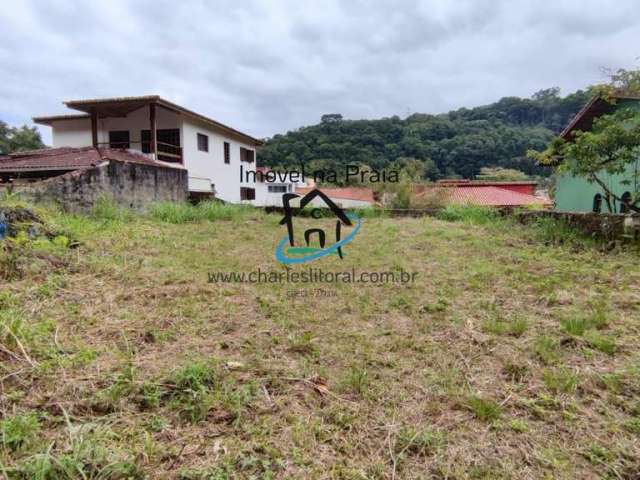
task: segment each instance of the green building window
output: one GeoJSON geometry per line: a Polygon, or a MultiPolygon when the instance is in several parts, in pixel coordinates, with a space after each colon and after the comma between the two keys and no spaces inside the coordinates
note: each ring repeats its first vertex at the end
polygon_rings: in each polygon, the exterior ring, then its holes
{"type": "Polygon", "coordinates": [[[621,213],[629,213],[630,211],[631,197],[631,193],[627,191],[626,193],[625,191],[621,197],[620,212],[621,213]]]}
{"type": "Polygon", "coordinates": [[[601,213],[602,201],[602,195],[598,193],[594,196],[593,203],[593,212],[597,213],[601,213]]]}

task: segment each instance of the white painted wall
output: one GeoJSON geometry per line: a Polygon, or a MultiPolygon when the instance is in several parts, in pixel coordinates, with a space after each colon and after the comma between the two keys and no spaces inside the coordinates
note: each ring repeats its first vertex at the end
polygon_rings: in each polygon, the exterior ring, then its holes
{"type": "Polygon", "coordinates": [[[282,197],[283,193],[279,192],[268,192],[268,186],[283,186],[288,189],[286,193],[294,193],[293,185],[289,183],[266,183],[258,182],[256,185],[256,198],[253,204],[257,206],[282,206],[282,197]]]}
{"type": "MultiPolygon", "coordinates": [[[[247,143],[242,142],[234,138],[229,138],[215,131],[205,123],[187,118],[182,118],[182,128],[183,154],[190,177],[209,178],[215,187],[216,197],[228,202],[240,203],[240,187],[256,188],[256,182],[241,182],[240,175],[240,147],[255,151],[255,147],[247,143]],[[197,133],[206,134],[209,138],[209,152],[199,151],[197,147],[197,133]],[[224,164],[224,142],[228,142],[230,146],[230,164],[224,164]]],[[[244,168],[254,170],[256,161],[252,163],[243,162],[244,168]]],[[[196,185],[193,181],[190,185],[196,185]]]]}
{"type": "MultiPolygon", "coordinates": [[[[282,197],[283,193],[277,192],[269,192],[269,186],[283,186],[287,188],[287,193],[295,193],[296,187],[304,187],[308,185],[300,180],[293,182],[287,173],[286,175],[278,177],[273,183],[266,182],[257,182],[256,187],[256,200],[252,203],[257,206],[282,206],[282,197]]],[[[252,168],[253,171],[256,168],[252,168]]]]}
{"type": "Polygon", "coordinates": [[[84,147],[92,145],[91,130],[91,120],[87,118],[84,119],[58,120],[52,123],[52,147],[84,147]]]}

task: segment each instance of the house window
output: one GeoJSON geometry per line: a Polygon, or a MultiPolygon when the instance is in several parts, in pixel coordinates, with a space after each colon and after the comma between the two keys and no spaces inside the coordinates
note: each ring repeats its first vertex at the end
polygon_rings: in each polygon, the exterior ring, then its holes
{"type": "Polygon", "coordinates": [[[122,131],[109,131],[109,147],[116,149],[130,149],[130,136],[128,130],[124,130],[122,131]]]}
{"type": "Polygon", "coordinates": [[[209,150],[209,137],[206,135],[199,133],[197,135],[197,146],[199,151],[208,152],[209,150]]]}
{"type": "Polygon", "coordinates": [[[289,190],[288,189],[286,185],[270,185],[272,186],[268,186],[268,192],[273,193],[285,193],[289,190]]]}
{"type": "Polygon", "coordinates": [[[240,159],[242,162],[253,163],[254,159],[254,151],[241,147],[240,148],[240,159]]]}
{"type": "Polygon", "coordinates": [[[254,200],[255,198],[255,189],[253,188],[241,187],[240,190],[240,199],[243,200],[254,200]]]}
{"type": "MultiPolygon", "coordinates": [[[[175,153],[176,149],[171,146],[180,147],[180,133],[179,129],[158,129],[156,132],[156,137],[158,144],[158,152],[175,153]]],[[[141,130],[141,149],[142,153],[151,153],[151,139],[150,130],[141,130]]]]}
{"type": "Polygon", "coordinates": [[[599,213],[601,212],[602,202],[602,195],[598,193],[594,196],[593,201],[593,205],[592,209],[594,213],[599,213]]]}
{"type": "Polygon", "coordinates": [[[224,163],[226,164],[230,164],[230,145],[228,142],[224,142],[224,163]]]}
{"type": "Polygon", "coordinates": [[[631,193],[627,191],[626,193],[625,191],[621,197],[620,212],[621,213],[629,213],[630,211],[631,199],[631,193]]]}

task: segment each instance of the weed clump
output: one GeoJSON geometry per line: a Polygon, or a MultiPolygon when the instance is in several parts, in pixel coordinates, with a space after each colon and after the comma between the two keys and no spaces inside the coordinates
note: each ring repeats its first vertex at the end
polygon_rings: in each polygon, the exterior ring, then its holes
{"type": "Polygon", "coordinates": [[[37,442],[41,428],[40,422],[38,416],[32,412],[27,414],[17,415],[0,421],[0,440],[5,448],[14,451],[23,450],[27,450],[37,442]]]}
{"type": "Polygon", "coordinates": [[[528,327],[528,322],[526,318],[522,317],[518,317],[508,320],[493,317],[486,320],[483,324],[483,329],[488,333],[492,333],[498,335],[508,335],[516,337],[522,336],[526,331],[528,327]]]}
{"type": "Polygon", "coordinates": [[[207,201],[194,205],[187,203],[179,203],[167,202],[157,203],[149,207],[149,215],[154,219],[174,224],[193,223],[205,221],[230,220],[245,220],[258,214],[260,210],[248,205],[243,205],[224,203],[217,201],[207,201]]]}
{"type": "Polygon", "coordinates": [[[494,209],[479,206],[469,205],[449,205],[436,213],[437,219],[453,222],[462,222],[471,224],[482,225],[494,222],[499,218],[498,212],[494,209]]]}
{"type": "Polygon", "coordinates": [[[550,217],[542,216],[536,218],[530,225],[531,228],[537,240],[550,245],[564,245],[582,249],[596,246],[595,240],[583,234],[563,220],[550,217]]]}
{"type": "Polygon", "coordinates": [[[403,427],[399,433],[395,445],[395,453],[399,455],[403,454],[412,455],[430,455],[436,452],[444,443],[444,437],[442,433],[434,430],[418,430],[413,427],[403,427]]]}
{"type": "Polygon", "coordinates": [[[466,401],[466,406],[474,415],[477,419],[487,422],[492,422],[498,420],[502,413],[502,407],[494,401],[476,396],[469,396],[466,401]]]}
{"type": "Polygon", "coordinates": [[[588,314],[574,314],[560,320],[560,324],[562,329],[565,333],[574,337],[579,337],[583,339],[589,347],[607,354],[611,355],[615,354],[617,347],[615,340],[612,336],[606,335],[600,332],[609,325],[608,317],[604,308],[598,307],[588,314]]]}
{"type": "Polygon", "coordinates": [[[565,368],[561,368],[559,369],[548,369],[543,372],[543,380],[547,388],[552,392],[557,394],[560,393],[571,393],[575,392],[580,382],[577,374],[565,368]]]}

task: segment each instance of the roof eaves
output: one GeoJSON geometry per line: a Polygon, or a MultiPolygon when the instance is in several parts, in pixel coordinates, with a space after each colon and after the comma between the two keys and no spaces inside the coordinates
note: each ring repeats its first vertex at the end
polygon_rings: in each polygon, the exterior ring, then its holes
{"type": "Polygon", "coordinates": [[[237,136],[247,139],[256,146],[262,145],[265,142],[206,116],[195,112],[179,105],[162,98],[158,95],[147,95],[145,96],[137,96],[119,97],[101,98],[78,100],[67,100],[62,103],[69,108],[74,108],[94,104],[103,104],[117,102],[136,102],[147,101],[151,103],[155,103],[164,107],[184,114],[214,126],[219,129],[237,136]]]}
{"type": "MultiPolygon", "coordinates": [[[[565,140],[568,140],[569,135],[586,114],[594,107],[597,102],[601,101],[605,102],[609,100],[600,95],[596,95],[589,100],[582,108],[571,120],[567,126],[562,131],[559,136],[565,140]]],[[[640,100],[640,95],[636,95],[624,93],[613,93],[608,97],[613,100],[640,100]]]]}
{"type": "Polygon", "coordinates": [[[592,107],[601,97],[599,96],[595,96],[591,98],[571,120],[568,125],[564,128],[560,134],[560,137],[566,140],[569,134],[580,120],[592,107]]]}
{"type": "Polygon", "coordinates": [[[32,117],[32,121],[37,124],[50,125],[54,121],[59,121],[81,119],[87,119],[91,116],[87,114],[70,114],[64,115],[39,116],[37,117],[32,117]]]}
{"type": "Polygon", "coordinates": [[[157,101],[162,98],[158,95],[147,95],[143,96],[135,96],[113,97],[100,98],[77,100],[68,100],[61,102],[69,108],[73,108],[72,104],[73,105],[83,105],[99,103],[127,102],[130,101],[134,102],[143,101],[157,101]]]}

